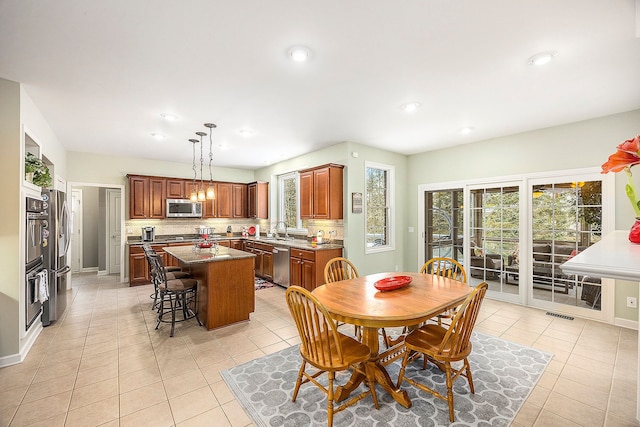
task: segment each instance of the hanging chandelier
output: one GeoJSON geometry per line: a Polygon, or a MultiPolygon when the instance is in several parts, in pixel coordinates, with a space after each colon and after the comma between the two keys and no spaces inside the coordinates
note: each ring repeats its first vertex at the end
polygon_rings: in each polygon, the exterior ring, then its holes
{"type": "Polygon", "coordinates": [[[197,201],[197,193],[196,182],[197,176],[195,158],[195,146],[199,141],[196,139],[189,139],[190,142],[192,142],[193,152],[192,170],[194,175],[192,183],[192,189],[190,197],[190,200],[193,202],[197,201]]]}
{"type": "Polygon", "coordinates": [[[212,123],[206,123],[203,125],[209,129],[209,170],[210,180],[208,188],[206,194],[206,198],[211,200],[215,199],[215,191],[213,186],[212,169],[213,154],[212,149],[212,134],[213,130],[218,126],[212,123]]]}
{"type": "Polygon", "coordinates": [[[193,143],[193,152],[192,167],[194,175],[192,182],[192,190],[190,196],[190,201],[203,201],[207,199],[211,200],[215,199],[215,191],[213,186],[212,167],[213,156],[212,145],[212,135],[213,129],[217,127],[214,123],[206,123],[203,125],[209,129],[209,170],[210,180],[206,191],[205,191],[203,175],[204,156],[203,145],[203,137],[207,135],[207,133],[199,131],[195,133],[200,139],[189,139],[189,141],[193,143]],[[197,169],[196,164],[196,153],[195,145],[200,142],[200,182],[198,183],[197,169]]]}

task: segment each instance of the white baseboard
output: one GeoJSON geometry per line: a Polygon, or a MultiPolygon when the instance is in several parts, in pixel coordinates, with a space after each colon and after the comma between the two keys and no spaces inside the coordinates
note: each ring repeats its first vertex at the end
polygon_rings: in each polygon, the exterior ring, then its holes
{"type": "Polygon", "coordinates": [[[638,321],[636,321],[620,318],[615,318],[613,323],[617,326],[635,330],[638,330],[638,321]]]}
{"type": "Polygon", "coordinates": [[[98,267],[88,267],[86,268],[81,268],[80,272],[83,273],[99,272],[98,267]]]}
{"type": "Polygon", "coordinates": [[[22,363],[26,357],[39,336],[43,329],[42,323],[40,322],[38,317],[38,321],[34,323],[31,327],[28,332],[28,336],[24,342],[21,349],[19,353],[6,356],[0,357],[0,368],[22,363]]]}
{"type": "Polygon", "coordinates": [[[104,276],[108,275],[108,271],[106,270],[98,270],[97,275],[98,276],[104,276]]]}

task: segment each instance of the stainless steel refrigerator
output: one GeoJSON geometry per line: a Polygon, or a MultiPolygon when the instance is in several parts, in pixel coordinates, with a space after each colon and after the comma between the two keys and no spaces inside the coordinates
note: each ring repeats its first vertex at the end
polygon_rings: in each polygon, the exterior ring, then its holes
{"type": "Polygon", "coordinates": [[[66,194],[58,190],[45,190],[42,195],[44,200],[48,205],[48,222],[47,227],[49,231],[44,250],[44,266],[49,272],[49,300],[43,304],[42,321],[43,326],[47,326],[61,317],[66,308],[67,278],[70,270],[68,254],[71,236],[70,214],[66,200],[66,194]]]}

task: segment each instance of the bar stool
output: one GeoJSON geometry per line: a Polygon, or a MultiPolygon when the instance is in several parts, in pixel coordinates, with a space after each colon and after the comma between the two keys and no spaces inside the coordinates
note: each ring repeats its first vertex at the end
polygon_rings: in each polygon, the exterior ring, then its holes
{"type": "MultiPolygon", "coordinates": [[[[153,299],[152,309],[158,309],[159,284],[158,275],[156,274],[154,265],[149,256],[154,256],[158,253],[148,244],[144,244],[142,247],[149,266],[150,277],[154,286],[154,293],[149,296],[153,299]]],[[[176,266],[164,266],[164,270],[167,276],[167,280],[190,278],[190,274],[182,271],[180,267],[176,266]]]]}
{"type": "Polygon", "coordinates": [[[155,272],[159,285],[158,287],[160,300],[159,302],[157,323],[155,329],[158,329],[161,322],[171,323],[171,331],[170,336],[173,337],[175,328],[176,321],[184,321],[195,317],[199,325],[203,326],[197,315],[197,280],[192,278],[168,279],[167,275],[171,273],[165,272],[163,263],[161,257],[156,254],[148,256],[154,265],[155,272]],[[182,319],[176,319],[176,312],[182,311],[182,319]],[[167,314],[171,314],[171,320],[165,319],[167,314]]]}

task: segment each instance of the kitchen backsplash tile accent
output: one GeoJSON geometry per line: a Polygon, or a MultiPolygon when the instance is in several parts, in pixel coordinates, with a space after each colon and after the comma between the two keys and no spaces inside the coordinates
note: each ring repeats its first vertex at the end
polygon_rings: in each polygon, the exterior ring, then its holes
{"type": "MultiPolygon", "coordinates": [[[[202,226],[211,227],[215,228],[215,234],[225,235],[228,226],[231,226],[233,234],[238,234],[242,231],[242,227],[249,227],[259,224],[260,232],[264,235],[270,231],[275,224],[268,220],[257,220],[253,221],[246,219],[182,219],[133,220],[125,220],[126,237],[137,237],[141,236],[141,228],[147,226],[155,226],[155,235],[187,235],[195,233],[195,228],[202,226]]],[[[324,233],[324,240],[330,239],[344,241],[344,225],[342,220],[307,220],[307,237],[316,236],[321,229],[324,233]]],[[[306,236],[298,236],[303,238],[306,236]]]]}

